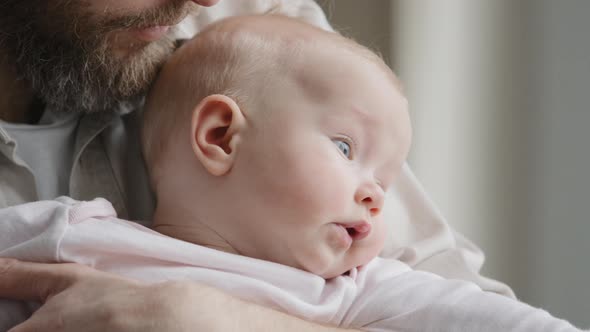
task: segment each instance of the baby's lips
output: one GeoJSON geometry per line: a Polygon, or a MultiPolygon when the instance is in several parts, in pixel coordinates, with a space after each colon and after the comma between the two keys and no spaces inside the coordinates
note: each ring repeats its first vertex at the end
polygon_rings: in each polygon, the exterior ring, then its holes
{"type": "Polygon", "coordinates": [[[363,222],[363,223],[354,227],[355,230],[360,233],[366,233],[370,232],[371,228],[371,224],[370,224],[367,222],[363,222]]]}
{"type": "Polygon", "coordinates": [[[356,222],[346,223],[339,224],[343,227],[346,228],[347,231],[350,236],[353,240],[359,240],[363,239],[369,235],[372,227],[371,224],[366,221],[360,221],[356,222]]]}

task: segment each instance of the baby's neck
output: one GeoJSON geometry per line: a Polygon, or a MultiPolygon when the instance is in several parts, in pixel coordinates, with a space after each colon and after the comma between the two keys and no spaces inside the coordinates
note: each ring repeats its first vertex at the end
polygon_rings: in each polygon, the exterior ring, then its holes
{"type": "Polygon", "coordinates": [[[200,218],[189,208],[184,208],[176,204],[172,207],[168,204],[159,204],[154,214],[152,229],[162,234],[181,240],[210,248],[235,254],[240,254],[231,246],[232,245],[213,229],[209,227],[206,223],[201,222],[200,218]]]}

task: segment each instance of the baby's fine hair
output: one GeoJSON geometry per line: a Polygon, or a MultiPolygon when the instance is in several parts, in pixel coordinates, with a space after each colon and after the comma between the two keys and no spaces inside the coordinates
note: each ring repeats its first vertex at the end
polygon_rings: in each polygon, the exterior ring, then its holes
{"type": "MultiPolygon", "coordinates": [[[[260,98],[273,98],[266,93],[268,88],[305,64],[304,50],[308,47],[337,47],[334,56],[340,56],[345,52],[361,57],[389,71],[387,66],[378,55],[357,43],[334,32],[326,31],[308,24],[297,19],[275,14],[267,14],[227,18],[212,24],[178,49],[163,67],[147,98],[143,115],[142,137],[144,157],[150,173],[153,186],[157,186],[158,166],[170,142],[176,142],[176,134],[188,132],[180,129],[189,125],[192,113],[199,102],[209,95],[220,94],[232,98],[245,113],[251,112],[260,98]],[[268,28],[269,23],[274,29],[268,28]]],[[[393,74],[391,76],[396,86],[401,87],[393,74]]]]}

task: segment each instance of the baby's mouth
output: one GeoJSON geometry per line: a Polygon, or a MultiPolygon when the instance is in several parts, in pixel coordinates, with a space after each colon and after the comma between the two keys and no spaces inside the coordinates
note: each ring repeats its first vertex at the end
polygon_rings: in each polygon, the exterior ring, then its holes
{"type": "Polygon", "coordinates": [[[342,227],[345,228],[352,240],[360,240],[366,237],[370,234],[371,228],[371,224],[365,221],[359,221],[361,222],[357,222],[342,224],[338,224],[342,227]]]}

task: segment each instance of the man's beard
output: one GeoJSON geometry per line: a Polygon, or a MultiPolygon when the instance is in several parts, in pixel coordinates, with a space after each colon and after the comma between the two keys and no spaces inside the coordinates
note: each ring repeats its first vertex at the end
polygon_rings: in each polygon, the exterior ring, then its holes
{"type": "Polygon", "coordinates": [[[112,109],[122,102],[135,100],[144,94],[155,76],[160,65],[173,50],[174,42],[168,37],[149,43],[138,41],[136,45],[129,45],[133,50],[129,52],[124,50],[118,54],[113,47],[113,42],[117,35],[114,31],[125,29],[143,28],[176,22],[193,8],[191,2],[175,1],[163,7],[133,16],[122,17],[115,14],[99,18],[89,14],[83,0],[0,0],[0,49],[16,66],[19,78],[27,81],[38,98],[54,111],[94,112],[112,109]]]}

